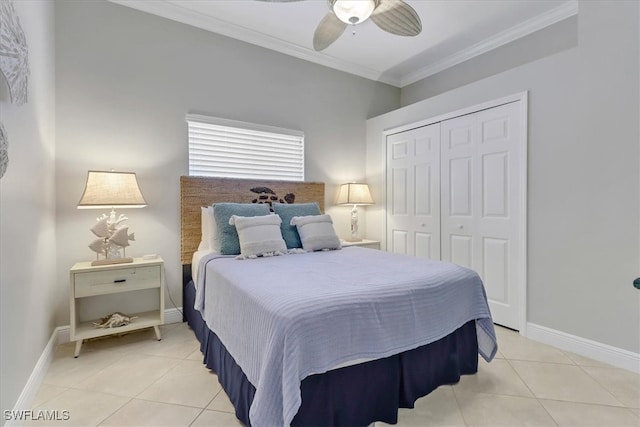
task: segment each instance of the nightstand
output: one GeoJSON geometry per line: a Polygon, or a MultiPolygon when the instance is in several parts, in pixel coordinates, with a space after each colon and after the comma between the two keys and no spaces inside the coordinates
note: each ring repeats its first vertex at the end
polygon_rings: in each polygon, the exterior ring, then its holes
{"type": "Polygon", "coordinates": [[[380,243],[379,241],[369,240],[363,239],[363,240],[355,242],[345,241],[346,240],[341,240],[341,247],[357,246],[380,250],[380,243]]]}
{"type": "Polygon", "coordinates": [[[164,323],[164,261],[159,257],[148,260],[136,257],[132,263],[91,266],[91,262],[78,262],[70,270],[70,340],[76,342],[74,357],[78,357],[83,340],[98,337],[121,333],[153,326],[157,340],[161,340],[159,326],[164,323]],[[131,316],[138,316],[127,325],[110,328],[99,328],[92,324],[114,312],[121,312],[131,316]]]}

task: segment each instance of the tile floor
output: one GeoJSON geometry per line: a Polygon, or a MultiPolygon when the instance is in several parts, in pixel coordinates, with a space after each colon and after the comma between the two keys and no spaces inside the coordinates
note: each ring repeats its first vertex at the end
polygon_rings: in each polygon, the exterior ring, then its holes
{"type": "MultiPolygon", "coordinates": [[[[230,403],[214,375],[202,365],[198,344],[191,330],[184,323],[162,326],[163,339],[159,342],[154,339],[152,330],[85,343],[78,359],[73,358],[73,344],[60,345],[34,402],[33,409],[69,410],[70,420],[52,424],[84,426],[239,426],[230,403]]],[[[498,328],[499,353],[490,365],[481,360],[478,374],[464,377],[457,385],[441,387],[417,402],[414,409],[400,409],[398,426],[640,426],[640,376],[523,338],[510,330],[498,328]]],[[[44,426],[52,422],[32,421],[29,425],[44,426]]]]}

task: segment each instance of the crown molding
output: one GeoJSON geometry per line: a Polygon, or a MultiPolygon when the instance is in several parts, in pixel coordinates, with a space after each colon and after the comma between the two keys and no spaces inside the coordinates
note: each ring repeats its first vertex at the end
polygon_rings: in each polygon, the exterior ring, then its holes
{"type": "Polygon", "coordinates": [[[510,28],[480,42],[421,69],[403,76],[400,80],[400,87],[403,87],[435,74],[449,68],[511,42],[554,24],[570,17],[578,14],[578,0],[572,0],[549,11],[510,28]]]}
{"type": "Polygon", "coordinates": [[[125,6],[192,26],[275,51],[310,62],[363,77],[371,80],[378,81],[399,87],[401,79],[390,76],[383,76],[381,72],[347,61],[337,59],[324,54],[251,29],[224,21],[214,17],[202,15],[180,5],[163,0],[151,1],[127,0],[108,0],[113,3],[125,6]]]}
{"type": "Polygon", "coordinates": [[[499,33],[470,47],[420,69],[402,76],[372,69],[351,62],[330,57],[330,56],[242,26],[230,23],[214,17],[202,15],[176,3],[171,3],[165,0],[148,1],[130,0],[108,0],[114,3],[166,18],[275,51],[310,62],[401,88],[411,84],[532,33],[577,14],[578,14],[578,0],[571,0],[549,11],[499,33]]]}

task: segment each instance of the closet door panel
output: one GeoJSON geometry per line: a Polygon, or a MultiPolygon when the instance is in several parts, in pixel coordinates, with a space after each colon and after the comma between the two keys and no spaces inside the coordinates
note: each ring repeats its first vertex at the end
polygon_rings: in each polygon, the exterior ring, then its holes
{"type": "Polygon", "coordinates": [[[408,184],[408,177],[407,168],[399,167],[392,170],[391,184],[392,188],[392,195],[391,199],[392,203],[391,208],[393,215],[398,216],[407,216],[409,212],[408,205],[409,200],[407,196],[408,184]]]}
{"type": "Polygon", "coordinates": [[[510,197],[509,192],[509,152],[499,152],[497,153],[487,154],[483,155],[482,162],[482,170],[483,174],[482,185],[482,212],[483,218],[509,218],[509,212],[510,197]]]}
{"type": "Polygon", "coordinates": [[[407,245],[408,237],[408,232],[404,230],[393,230],[391,237],[391,251],[395,253],[404,254],[408,254],[408,243],[407,245]]]}
{"type": "Polygon", "coordinates": [[[447,190],[449,203],[449,216],[458,217],[470,217],[472,214],[472,202],[471,197],[473,192],[471,187],[472,165],[472,157],[450,158],[448,167],[449,173],[447,180],[448,186],[447,190]]]}
{"type": "Polygon", "coordinates": [[[439,123],[388,136],[387,141],[387,249],[395,252],[427,258],[440,259],[440,201],[439,197],[440,175],[440,134],[439,123]]]}
{"type": "Polygon", "coordinates": [[[413,187],[415,190],[415,208],[414,215],[430,218],[433,218],[433,212],[431,206],[434,195],[431,187],[432,171],[431,165],[427,163],[428,164],[419,164],[414,166],[414,180],[413,187]]]}
{"type": "Polygon", "coordinates": [[[449,248],[449,254],[448,261],[465,267],[473,269],[473,236],[457,234],[451,234],[447,237],[450,243],[449,248]]]}
{"type": "Polygon", "coordinates": [[[451,262],[473,269],[477,271],[477,252],[475,230],[475,215],[477,215],[477,192],[475,187],[477,171],[476,156],[477,146],[476,117],[472,114],[441,122],[441,138],[442,148],[441,153],[442,175],[441,198],[441,225],[442,259],[451,262]]]}
{"type": "Polygon", "coordinates": [[[521,215],[518,204],[519,184],[521,180],[518,161],[521,148],[519,114],[519,103],[511,103],[442,122],[442,210],[441,227],[442,231],[443,259],[475,270],[483,279],[495,323],[517,328],[519,324],[518,285],[519,260],[516,252],[519,246],[518,222],[521,215]]]}
{"type": "Polygon", "coordinates": [[[433,259],[432,247],[433,235],[430,233],[416,232],[414,236],[415,246],[414,250],[415,256],[428,259],[433,259]]]}
{"type": "Polygon", "coordinates": [[[498,304],[505,305],[509,303],[509,299],[510,293],[508,285],[509,277],[509,265],[511,261],[509,251],[509,242],[507,239],[483,238],[483,258],[484,280],[492,286],[486,286],[486,289],[488,298],[498,304]]]}

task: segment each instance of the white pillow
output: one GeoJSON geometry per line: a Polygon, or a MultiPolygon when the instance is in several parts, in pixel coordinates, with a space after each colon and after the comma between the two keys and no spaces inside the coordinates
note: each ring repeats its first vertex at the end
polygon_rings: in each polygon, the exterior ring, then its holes
{"type": "Polygon", "coordinates": [[[326,215],[298,216],[292,218],[290,224],[296,226],[302,243],[304,251],[313,251],[335,249],[341,249],[340,241],[334,229],[330,215],[326,215]]]}
{"type": "Polygon", "coordinates": [[[207,206],[205,207],[201,207],[201,241],[198,248],[198,251],[219,251],[219,246],[217,242],[217,236],[215,223],[213,213],[213,206],[207,206]]]}
{"type": "Polygon", "coordinates": [[[287,251],[286,244],[282,237],[280,225],[282,219],[277,215],[272,215],[247,217],[232,215],[229,221],[229,225],[235,225],[239,240],[241,253],[239,258],[254,258],[258,256],[284,255],[287,251]]]}

